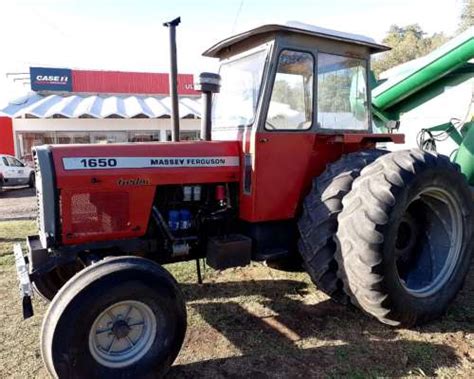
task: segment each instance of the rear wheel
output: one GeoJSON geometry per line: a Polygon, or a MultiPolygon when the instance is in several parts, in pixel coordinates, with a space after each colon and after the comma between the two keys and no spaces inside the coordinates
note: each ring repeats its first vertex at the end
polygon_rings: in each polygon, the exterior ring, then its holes
{"type": "Polygon", "coordinates": [[[446,157],[414,149],[407,151],[395,152],[382,157],[363,170],[360,177],[354,182],[352,191],[343,199],[343,209],[339,217],[339,226],[337,237],[339,242],[338,261],[346,292],[350,293],[353,301],[365,311],[387,324],[411,326],[435,319],[444,312],[461,287],[468,270],[473,243],[473,212],[471,195],[465,180],[453,163],[446,157]]]}
{"type": "Polygon", "coordinates": [[[311,191],[304,200],[302,214],[298,224],[300,234],[299,249],[308,273],[317,287],[335,300],[342,303],[348,303],[349,299],[343,289],[342,281],[337,275],[338,266],[335,258],[336,244],[333,239],[337,229],[337,217],[342,209],[342,199],[350,191],[354,179],[358,177],[362,168],[387,152],[373,149],[374,150],[361,151],[345,155],[337,161],[328,165],[325,171],[313,181],[313,186],[311,191]]]}
{"type": "Polygon", "coordinates": [[[180,350],[186,330],[186,312],[183,298],[176,282],[165,269],[151,261],[135,257],[120,257],[108,259],[92,265],[80,272],[64,286],[53,300],[44,319],[41,338],[41,348],[43,359],[48,370],[53,377],[121,378],[132,377],[160,377],[167,372],[180,350]]]}

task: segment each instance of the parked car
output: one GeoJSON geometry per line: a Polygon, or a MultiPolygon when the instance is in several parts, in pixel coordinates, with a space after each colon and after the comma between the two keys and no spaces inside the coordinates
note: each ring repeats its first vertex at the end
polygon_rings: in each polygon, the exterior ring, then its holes
{"type": "Polygon", "coordinates": [[[31,187],[35,187],[35,176],[34,169],[26,165],[15,157],[8,155],[0,154],[0,177],[3,177],[0,186],[5,187],[15,186],[20,185],[27,185],[31,187]]]}

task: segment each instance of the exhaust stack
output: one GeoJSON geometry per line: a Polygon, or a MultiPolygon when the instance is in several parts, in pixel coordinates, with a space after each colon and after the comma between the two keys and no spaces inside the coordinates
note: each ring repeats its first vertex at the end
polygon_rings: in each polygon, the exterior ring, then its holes
{"type": "Polygon", "coordinates": [[[181,23],[180,16],[172,21],[164,23],[163,26],[169,27],[170,55],[170,74],[169,79],[170,87],[170,91],[172,110],[172,141],[178,142],[180,138],[179,133],[180,129],[179,122],[178,94],[177,91],[177,64],[176,41],[176,27],[181,23]]]}
{"type": "Polygon", "coordinates": [[[195,85],[195,89],[202,92],[203,102],[203,110],[201,116],[201,129],[200,136],[201,140],[211,141],[212,115],[212,98],[214,93],[218,93],[220,89],[220,75],[213,73],[204,72],[199,75],[198,81],[195,85]]]}

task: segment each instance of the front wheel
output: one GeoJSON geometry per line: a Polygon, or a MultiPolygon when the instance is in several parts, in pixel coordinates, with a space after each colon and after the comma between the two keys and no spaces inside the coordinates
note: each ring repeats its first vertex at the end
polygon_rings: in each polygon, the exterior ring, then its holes
{"type": "Polygon", "coordinates": [[[165,269],[151,261],[135,257],[120,257],[105,260],[88,267],[69,280],[53,300],[44,319],[41,338],[41,348],[43,359],[48,370],[53,377],[101,378],[160,377],[167,372],[180,350],[186,330],[186,313],[184,300],[175,280],[165,269]]]}
{"type": "Polygon", "coordinates": [[[381,157],[362,170],[360,177],[355,180],[351,192],[342,200],[343,209],[338,218],[339,226],[337,234],[339,266],[346,290],[351,296],[353,302],[365,311],[386,324],[410,326],[423,323],[437,318],[445,311],[461,287],[467,273],[473,246],[473,234],[474,214],[470,191],[465,179],[454,164],[446,157],[415,149],[391,153],[381,157]]]}

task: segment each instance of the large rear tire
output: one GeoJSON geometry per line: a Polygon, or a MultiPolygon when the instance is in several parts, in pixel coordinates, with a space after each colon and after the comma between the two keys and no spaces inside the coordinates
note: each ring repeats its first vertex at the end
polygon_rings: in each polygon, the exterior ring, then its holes
{"type": "Polygon", "coordinates": [[[350,294],[353,303],[385,324],[411,326],[435,319],[443,314],[461,287],[468,271],[473,244],[473,231],[474,215],[471,195],[465,179],[447,157],[413,149],[388,154],[379,158],[373,163],[362,170],[360,177],[354,181],[351,192],[342,200],[343,209],[338,218],[339,225],[337,235],[339,247],[337,257],[346,292],[350,294]]]}
{"type": "Polygon", "coordinates": [[[336,244],[333,238],[337,230],[337,218],[342,209],[342,199],[350,191],[353,182],[360,174],[361,169],[388,151],[374,149],[347,154],[337,161],[328,165],[326,169],[321,175],[314,179],[312,189],[304,200],[302,214],[298,222],[298,226],[300,234],[300,240],[298,246],[303,259],[306,270],[317,287],[336,301],[345,304],[349,303],[349,297],[345,294],[341,279],[337,277],[338,266],[335,258],[336,244]]]}
{"type": "Polygon", "coordinates": [[[66,283],[53,300],[44,318],[41,337],[41,349],[43,360],[52,377],[67,378],[128,378],[161,377],[167,372],[177,355],[183,342],[186,329],[186,310],[182,294],[175,280],[165,269],[153,262],[142,258],[131,257],[108,258],[83,270],[66,283]]]}

